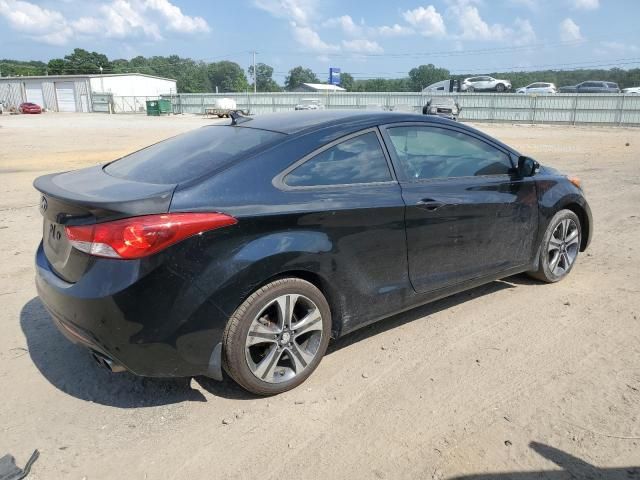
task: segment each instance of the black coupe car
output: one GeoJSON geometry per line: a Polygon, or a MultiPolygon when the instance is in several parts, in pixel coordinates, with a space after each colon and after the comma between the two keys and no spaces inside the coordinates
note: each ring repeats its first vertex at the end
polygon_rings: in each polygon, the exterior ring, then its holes
{"type": "Polygon", "coordinates": [[[568,274],[592,237],[592,216],[578,180],[566,177],[473,128],[434,116],[384,112],[327,110],[246,117],[235,115],[231,125],[206,126],[154,145],[105,165],[38,177],[33,185],[42,193],[43,239],[36,254],[37,292],[60,330],[70,339],[87,347],[104,367],[145,376],[207,376],[222,380],[223,369],[246,390],[263,395],[280,393],[299,385],[314,371],[326,351],[329,340],[396,313],[499,278],[525,271],[546,282],[556,282],[568,274]]]}

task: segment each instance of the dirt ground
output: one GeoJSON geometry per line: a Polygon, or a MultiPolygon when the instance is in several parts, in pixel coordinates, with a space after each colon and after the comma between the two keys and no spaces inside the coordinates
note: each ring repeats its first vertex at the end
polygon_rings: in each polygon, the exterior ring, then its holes
{"type": "Polygon", "coordinates": [[[128,374],[114,375],[99,369],[81,348],[71,345],[56,331],[35,294],[33,256],[41,235],[41,220],[37,207],[39,196],[30,185],[36,176],[102,162],[177,133],[211,122],[197,117],[156,118],[91,114],[47,114],[40,116],[0,116],[0,456],[11,452],[22,466],[36,447],[41,453],[29,479],[216,479],[220,478],[382,479],[509,478],[522,471],[516,478],[640,478],[640,129],[555,126],[477,125],[481,129],[541,161],[582,178],[595,217],[595,236],[590,250],[580,256],[572,274],[560,284],[542,285],[517,275],[381,322],[336,342],[313,376],[298,389],[273,398],[252,398],[229,381],[221,383],[198,378],[173,381],[136,378],[128,374]]]}

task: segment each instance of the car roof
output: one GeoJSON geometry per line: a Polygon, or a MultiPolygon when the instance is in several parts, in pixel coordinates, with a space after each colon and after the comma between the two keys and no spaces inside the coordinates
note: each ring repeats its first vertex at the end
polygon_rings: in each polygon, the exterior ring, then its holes
{"type": "Polygon", "coordinates": [[[344,110],[332,109],[330,110],[296,111],[256,115],[249,121],[241,123],[241,127],[247,127],[274,131],[286,134],[295,134],[303,131],[308,132],[342,124],[356,124],[363,128],[388,123],[410,121],[432,122],[437,123],[442,120],[437,117],[429,117],[419,114],[400,112],[392,112],[365,110],[344,110]]]}

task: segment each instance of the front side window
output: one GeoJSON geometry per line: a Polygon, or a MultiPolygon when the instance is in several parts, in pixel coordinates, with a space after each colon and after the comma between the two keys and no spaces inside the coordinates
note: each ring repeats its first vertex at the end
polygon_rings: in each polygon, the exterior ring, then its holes
{"type": "Polygon", "coordinates": [[[394,149],[406,176],[411,179],[428,179],[466,177],[509,174],[512,170],[512,164],[508,155],[492,146],[467,134],[442,128],[414,126],[388,128],[388,132],[394,149]]]}
{"type": "Polygon", "coordinates": [[[306,186],[319,186],[383,182],[392,180],[389,168],[378,138],[374,132],[368,132],[340,143],[321,152],[290,172],[284,179],[286,185],[295,187],[306,186]]]}

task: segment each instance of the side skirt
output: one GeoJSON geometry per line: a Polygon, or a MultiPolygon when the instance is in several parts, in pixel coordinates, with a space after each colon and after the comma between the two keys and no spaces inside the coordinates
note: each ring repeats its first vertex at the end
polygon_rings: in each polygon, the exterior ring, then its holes
{"type": "Polygon", "coordinates": [[[458,284],[433,291],[427,293],[417,294],[413,297],[415,301],[410,303],[406,307],[369,320],[360,324],[355,325],[351,328],[340,331],[335,338],[339,338],[354,331],[382,320],[418,307],[464,291],[472,289],[488,283],[521,273],[532,270],[532,264],[527,264],[501,271],[497,273],[476,278],[458,284]]]}

